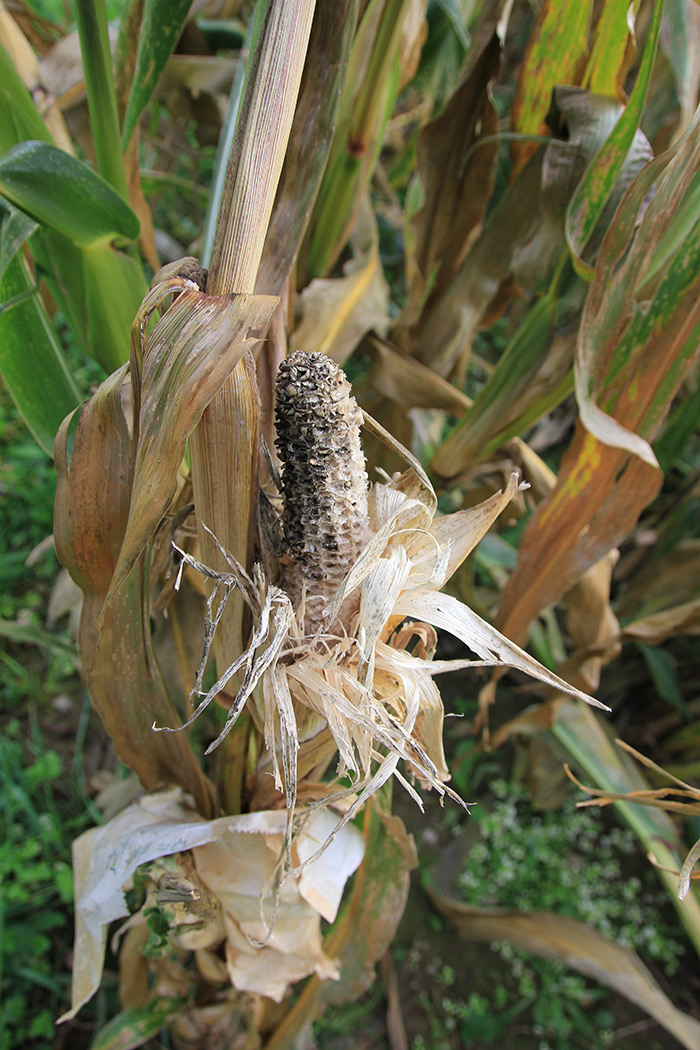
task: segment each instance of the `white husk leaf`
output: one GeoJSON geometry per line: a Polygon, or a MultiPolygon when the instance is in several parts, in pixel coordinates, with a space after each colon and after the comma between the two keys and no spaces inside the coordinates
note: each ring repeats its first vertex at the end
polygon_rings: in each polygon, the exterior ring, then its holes
{"type": "MultiPolygon", "coordinates": [[[[142,798],[108,823],[83,833],[73,844],[76,920],[72,1007],[60,1020],[70,1020],[97,989],[101,979],[108,924],[129,914],[123,891],[138,867],[160,858],[190,850],[198,878],[220,903],[226,932],[228,969],[234,987],[280,1000],[291,982],[315,972],[324,977],[337,976],[334,965],[321,950],[320,918],[334,921],[346,881],[360,864],[365,850],[362,835],[353,827],[345,827],[340,835],[336,834],[324,858],[312,859],[337,824],[330,810],[312,811],[295,837],[295,847],[299,863],[305,865],[298,879],[288,878],[275,901],[274,884],[286,827],[286,817],[283,811],[265,811],[205,821],[190,807],[179,788],[142,798]],[[249,941],[265,941],[264,950],[253,946],[249,941]]],[[[212,936],[216,938],[220,923],[212,924],[212,936]]],[[[198,949],[214,945],[197,943],[198,949]]]]}

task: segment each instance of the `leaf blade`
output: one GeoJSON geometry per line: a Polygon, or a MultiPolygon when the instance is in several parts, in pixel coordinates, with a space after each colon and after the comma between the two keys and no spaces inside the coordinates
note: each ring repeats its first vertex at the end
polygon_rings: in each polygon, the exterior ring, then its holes
{"type": "MultiPolygon", "coordinates": [[[[538,134],[546,131],[545,120],[550,104],[553,89],[558,85],[578,84],[577,70],[585,53],[589,16],[589,5],[584,2],[571,4],[566,0],[545,0],[540,9],[536,26],[529,40],[525,57],[520,71],[512,112],[513,131],[538,134]]],[[[532,145],[514,147],[517,171],[538,147],[532,145]]]]}
{"type": "Polygon", "coordinates": [[[40,446],[52,457],[54,438],[63,418],[80,403],[81,395],[72,378],[51,324],[38,295],[31,293],[35,286],[21,257],[16,255],[7,266],[0,284],[0,303],[26,293],[30,293],[10,309],[0,313],[0,372],[17,408],[40,446]]]}
{"type": "Polygon", "coordinates": [[[0,192],[14,204],[41,223],[59,231],[80,246],[90,246],[115,239],[127,244],[136,239],[139,233],[139,221],[127,204],[111,186],[84,163],[45,142],[30,141],[17,144],[0,158],[0,192]]]}
{"type": "Polygon", "coordinates": [[[176,708],[167,692],[152,649],[149,598],[149,558],[142,554],[119,594],[97,624],[118,558],[128,518],[133,473],[132,448],[123,401],[126,366],[108,377],[82,409],[73,435],[69,416],[61,426],[54,448],[58,476],[54,520],[56,549],[59,559],[84,593],[79,639],[82,668],[93,704],[113,742],[119,758],[136,773],[147,791],[177,783],[194,796],[201,813],[208,816],[212,810],[212,790],[183,733],[153,733],[152,722],[173,727],[182,724],[176,708]]]}
{"type": "MultiPolygon", "coordinates": [[[[138,435],[128,523],[106,601],[109,605],[158,526],[175,492],[177,472],[185,454],[186,441],[197,425],[205,409],[248,348],[258,337],[250,333],[265,331],[279,300],[271,296],[210,296],[190,289],[181,293],[148,337],[144,352],[139,392],[138,435]]],[[[135,355],[132,359],[132,377],[140,370],[135,355]]]]}
{"type": "Polygon", "coordinates": [[[653,67],[660,30],[664,4],[664,0],[655,0],[648,37],[636,83],[626,108],[605,142],[591,162],[587,172],[573,196],[567,212],[566,227],[566,236],[575,264],[584,277],[590,273],[590,267],[583,263],[581,256],[608,199],[632,145],[640,122],[653,67]]]}
{"type": "Polygon", "coordinates": [[[141,115],[149,102],[158,80],[180,36],[191,5],[191,0],[146,0],[139,39],[135,66],[121,132],[122,150],[126,149],[141,115]]]}

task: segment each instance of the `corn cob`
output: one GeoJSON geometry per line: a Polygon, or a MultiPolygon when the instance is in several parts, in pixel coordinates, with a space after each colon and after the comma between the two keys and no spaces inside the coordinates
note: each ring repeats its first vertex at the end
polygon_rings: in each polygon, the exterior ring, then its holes
{"type": "Polygon", "coordinates": [[[283,584],[295,607],[299,607],[303,593],[306,597],[306,629],[313,630],[321,621],[327,603],[369,539],[369,525],[367,496],[368,482],[360,440],[361,412],[350,392],[350,385],[341,369],[326,354],[298,351],[280,365],[276,387],[276,445],[281,459],[284,507],[282,517],[284,545],[283,584]]]}

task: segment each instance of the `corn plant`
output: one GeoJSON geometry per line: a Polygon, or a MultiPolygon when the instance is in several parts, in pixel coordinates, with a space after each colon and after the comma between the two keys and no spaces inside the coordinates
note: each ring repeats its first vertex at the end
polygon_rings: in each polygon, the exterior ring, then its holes
{"type": "MultiPolygon", "coordinates": [[[[414,846],[389,806],[393,779],[420,804],[423,789],[457,803],[442,745],[443,703],[433,678],[443,671],[493,666],[478,725],[493,742],[548,727],[601,789],[619,795],[638,784],[610,747],[595,708],[601,668],[630,638],[660,639],[697,623],[693,596],[659,622],[631,599],[623,630],[609,600],[615,552],[658,491],[663,476],[651,444],[676,401],[663,438],[672,457],[697,400],[685,385],[698,351],[697,216],[698,126],[690,74],[677,75],[678,133],[658,157],[640,126],[650,88],[659,82],[659,39],[671,64],[693,17],[681,3],[671,5],[664,44],[661,0],[650,3],[630,96],[623,91],[635,53],[628,4],[574,5],[547,0],[533,23],[514,86],[508,132],[493,101],[508,45],[508,5],[484,1],[462,19],[456,5],[430,6],[433,33],[426,38],[426,3],[415,0],[347,0],[331,5],[259,0],[247,36],[251,54],[232,91],[202,258],[188,257],[157,270],[147,290],[141,258],[157,262],[138,172],[139,122],[186,20],[189,4],[125,3],[113,63],[101,0],[76,0],[96,171],[77,157],[60,108],[50,100],[42,117],[28,94],[40,84],[33,51],[14,20],[0,22],[3,72],[0,364],[6,384],[43,448],[53,447],[58,476],[54,532],[57,552],[83,593],[79,643],[83,677],[119,757],[141,781],[143,798],[75,843],[76,947],[71,1018],[100,985],[107,925],[121,917],[122,1012],[98,1036],[97,1046],[139,1045],[167,1023],[177,1044],[292,1046],[327,1003],[362,992],[395,931],[406,897],[414,846]],[[484,609],[464,560],[509,504],[522,514],[529,498],[533,510],[503,594],[484,609]],[[494,730],[487,724],[497,680],[510,667],[537,680],[549,691],[541,706],[494,730]],[[521,649],[541,612],[565,599],[572,653],[554,672],[521,649]],[[83,406],[48,317],[52,305],[109,375],[83,406]],[[556,475],[523,436],[575,394],[575,435],[556,475]],[[515,318],[509,342],[478,389],[467,395],[476,332],[506,310],[515,318]],[[403,232],[403,297],[393,308],[381,262],[377,211],[403,232]],[[461,660],[435,660],[436,628],[454,634],[472,653],[461,660]],[[369,364],[354,398],[340,367],[355,352],[369,364]],[[509,183],[493,199],[502,140],[510,140],[509,183]],[[460,507],[440,516],[436,486],[460,507]],[[370,486],[364,454],[386,473],[370,486]],[[135,887],[130,917],[123,888],[135,887]],[[295,1003],[288,992],[309,977],[295,1003]]],[[[626,994],[644,1003],[690,1047],[698,1033],[636,965],[575,927],[561,951],[598,958],[595,975],[627,967],[626,994]]],[[[679,868],[677,833],[662,812],[641,818],[622,802],[620,811],[664,868],[679,868]]],[[[691,890],[680,913],[691,937],[700,945],[700,909],[691,890]]]]}

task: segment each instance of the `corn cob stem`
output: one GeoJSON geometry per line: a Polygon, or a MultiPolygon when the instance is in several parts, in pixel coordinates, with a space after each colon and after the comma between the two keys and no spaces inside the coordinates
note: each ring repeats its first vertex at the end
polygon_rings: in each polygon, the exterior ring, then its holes
{"type": "MultiPolygon", "coordinates": [[[[211,294],[252,293],[283,160],[300,82],[315,0],[271,0],[265,13],[256,51],[252,58],[244,100],[229,163],[207,285],[211,294]]],[[[242,565],[250,564],[251,536],[258,496],[259,403],[253,363],[247,354],[206,410],[191,440],[193,482],[203,559],[216,568],[226,568],[210,537],[200,526],[205,523],[242,565]]],[[[243,603],[234,600],[220,629],[217,662],[227,666],[241,653],[243,603]]]]}
{"type": "MultiPolygon", "coordinates": [[[[207,285],[210,294],[244,293],[252,295],[291,126],[303,68],[316,0],[270,0],[264,13],[261,29],[248,73],[246,88],[227,171],[207,285]]],[[[190,441],[194,495],[202,557],[210,565],[221,570],[226,567],[211,538],[202,526],[207,525],[225,548],[244,566],[250,567],[258,498],[259,417],[260,412],[254,362],[248,352],[207,408],[190,441]]],[[[243,602],[237,594],[233,596],[217,636],[216,656],[219,673],[232,664],[243,650],[243,602]]],[[[237,799],[221,800],[226,811],[239,809],[237,799]]]]}

